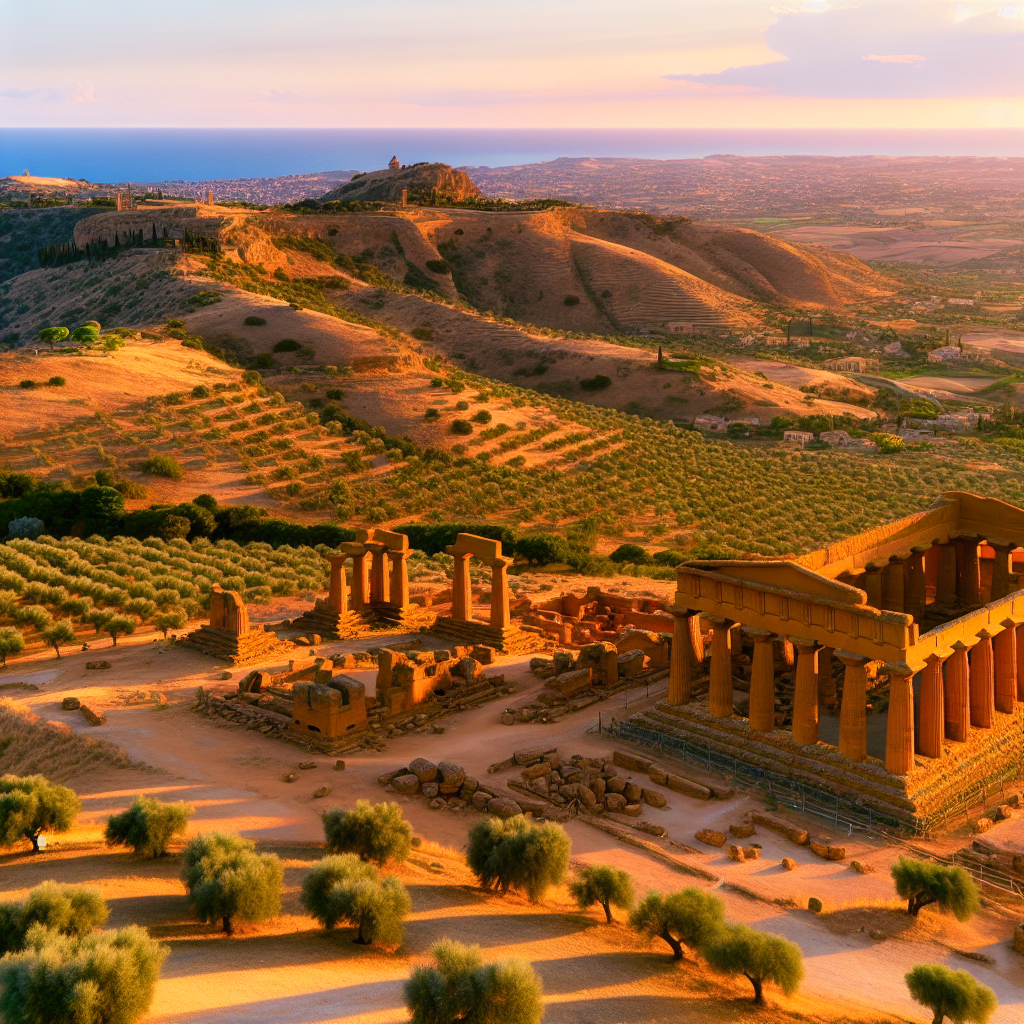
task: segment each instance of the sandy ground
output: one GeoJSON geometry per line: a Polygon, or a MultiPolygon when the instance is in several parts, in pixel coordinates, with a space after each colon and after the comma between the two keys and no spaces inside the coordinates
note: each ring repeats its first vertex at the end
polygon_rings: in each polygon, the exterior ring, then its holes
{"type": "MultiPolygon", "coordinates": [[[[549,1023],[746,1020],[746,1003],[699,1000],[701,971],[672,968],[658,948],[645,952],[623,928],[596,927],[596,916],[571,911],[565,890],[554,891],[541,907],[488,897],[471,884],[455,856],[436,852],[402,870],[414,904],[406,944],[398,956],[353,948],[345,932],[326,937],[303,915],[296,898],[305,864],[318,856],[319,814],[326,804],[351,806],[357,798],[382,799],[376,775],[421,756],[454,760],[483,778],[488,764],[523,746],[558,747],[562,755],[608,753],[616,742],[595,732],[596,708],[548,725],[501,726],[501,701],[445,720],[445,735],[410,735],[390,742],[386,750],[349,756],[344,773],[332,772],[333,760],[188,711],[196,687],[232,688],[242,670],[221,682],[222,666],[195,653],[148,641],[103,651],[113,668],[103,673],[85,670],[86,654],[29,663],[4,672],[4,683],[29,682],[40,690],[5,689],[45,718],[64,721],[75,731],[111,740],[154,769],[93,772],[73,780],[86,806],[75,830],[38,858],[18,851],[1,858],[4,898],[17,897],[46,877],[97,884],[113,905],[111,925],[141,920],[172,945],[149,1021],[248,1024],[253,1018],[283,1024],[380,1024],[402,1021],[401,982],[441,935],[482,944],[486,958],[515,954],[531,960],[544,979],[549,1023]],[[190,801],[197,808],[191,831],[226,828],[257,839],[286,858],[285,916],[266,926],[244,930],[230,942],[190,920],[173,862],[140,862],[96,845],[102,821],[141,792],[190,801]],[[92,730],[78,714],[59,710],[63,695],[75,695],[107,710],[108,725],[92,730]],[[131,688],[159,689],[171,700],[168,710],[123,706],[118,697],[131,688]],[[281,777],[309,756],[319,767],[287,785],[281,777]],[[327,782],[334,790],[325,801],[313,800],[311,791],[327,782]]],[[[801,996],[785,1005],[810,1013],[840,998],[870,1015],[927,1020],[906,993],[902,975],[916,962],[938,961],[969,970],[1000,996],[995,1024],[1015,1024],[1024,1018],[1024,964],[1007,945],[1014,921],[990,911],[967,927],[927,910],[909,932],[906,915],[884,909],[894,897],[886,866],[901,850],[863,835],[845,838],[849,856],[876,865],[877,873],[863,876],[759,830],[764,859],[735,865],[718,850],[680,857],[716,872],[729,918],[785,935],[803,948],[808,976],[801,996]],[[808,895],[818,895],[834,913],[821,918],[771,902],[787,899],[805,907],[808,895]],[[950,952],[949,946],[982,952],[996,960],[989,968],[950,952]],[[886,942],[870,939],[863,926],[893,934],[886,942]],[[797,871],[781,870],[783,855],[798,860],[797,871]]],[[[639,888],[677,889],[693,880],[576,820],[568,824],[575,859],[619,864],[633,873],[639,888]]],[[[667,792],[669,807],[644,814],[668,829],[671,840],[687,844],[700,827],[724,828],[758,803],[745,796],[708,804],[667,792]]],[[[421,798],[396,797],[417,832],[433,842],[459,849],[476,814],[431,812],[421,798]]],[[[600,705],[603,718],[627,714],[662,696],[662,683],[600,705]]],[[[538,686],[521,657],[501,665],[507,679],[519,684],[518,705],[538,686]]],[[[996,826],[995,841],[1021,840],[1021,825],[1015,820],[996,826]]],[[[381,642],[322,645],[322,654],[381,642]]]]}
{"type": "Polygon", "coordinates": [[[990,351],[1004,351],[1018,354],[1024,351],[1024,331],[986,330],[961,335],[961,339],[965,345],[990,351]]]}
{"type": "Polygon", "coordinates": [[[967,377],[961,378],[951,377],[922,375],[913,377],[901,378],[900,383],[905,386],[928,390],[938,393],[943,391],[952,395],[969,394],[979,391],[995,382],[998,378],[974,377],[967,377]]]}

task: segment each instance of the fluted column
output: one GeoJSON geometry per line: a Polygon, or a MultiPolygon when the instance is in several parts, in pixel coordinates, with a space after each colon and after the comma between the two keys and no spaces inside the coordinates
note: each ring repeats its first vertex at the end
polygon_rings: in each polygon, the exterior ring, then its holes
{"type": "Polygon", "coordinates": [[[945,734],[947,739],[965,743],[970,733],[970,717],[969,684],[970,672],[967,646],[959,640],[952,645],[953,653],[945,663],[944,707],[945,719],[945,734]]]}
{"type": "Polygon", "coordinates": [[[930,655],[926,660],[926,666],[922,674],[920,706],[920,726],[917,738],[918,751],[921,755],[932,758],[942,757],[944,732],[943,661],[938,655],[930,655]]]}
{"type": "Polygon", "coordinates": [[[775,694],[774,635],[769,631],[757,629],[748,629],[744,631],[753,636],[754,646],[751,670],[751,681],[749,711],[749,723],[751,731],[762,732],[771,732],[775,727],[775,694]]]}
{"type": "Polygon", "coordinates": [[[386,545],[380,542],[367,542],[366,546],[371,555],[370,584],[370,601],[373,604],[390,602],[390,583],[388,551],[386,545]]]}
{"type": "Polygon", "coordinates": [[[454,560],[452,618],[457,621],[472,621],[472,602],[470,576],[468,565],[469,560],[472,556],[468,553],[458,553],[453,556],[454,560]]]}
{"type": "Polygon", "coordinates": [[[982,604],[980,573],[979,546],[979,537],[964,538],[963,596],[965,604],[971,608],[982,604]]]}
{"type": "Polygon", "coordinates": [[[331,555],[327,557],[330,567],[330,585],[328,601],[328,606],[333,613],[343,615],[348,611],[347,588],[347,583],[345,571],[345,566],[348,556],[340,553],[340,555],[331,555]]]}
{"type": "Polygon", "coordinates": [[[912,769],[914,757],[914,715],[912,681],[912,674],[898,675],[890,672],[890,697],[886,729],[886,750],[885,765],[888,772],[895,775],[905,775],[912,769]]]}
{"type": "Polygon", "coordinates": [[[862,587],[867,596],[867,604],[875,608],[882,609],[882,565],[875,563],[870,563],[866,566],[862,587]]]}
{"type": "Polygon", "coordinates": [[[912,616],[916,622],[920,623],[924,615],[926,600],[926,578],[924,560],[927,547],[914,547],[910,556],[904,563],[904,611],[912,616]]]}
{"type": "Polygon", "coordinates": [[[905,608],[904,575],[903,561],[897,557],[893,559],[883,571],[882,578],[882,607],[887,610],[903,612],[905,608]]]}
{"type": "Polygon", "coordinates": [[[992,547],[995,555],[992,576],[990,601],[995,601],[1005,597],[1010,593],[1010,562],[1015,545],[1011,543],[996,543],[990,540],[989,543],[992,547]]]}
{"type": "Polygon", "coordinates": [[[1017,649],[1016,622],[1010,618],[1001,622],[1004,628],[993,640],[994,666],[994,700],[995,710],[1012,715],[1017,693],[1017,649]]]}
{"type": "Polygon", "coordinates": [[[866,687],[866,666],[869,660],[862,656],[846,652],[837,652],[837,656],[844,665],[844,678],[840,720],[839,749],[842,756],[855,761],[863,761],[867,756],[866,687]]]}
{"type": "Polygon", "coordinates": [[[949,542],[939,545],[939,558],[936,603],[941,609],[951,610],[957,604],[957,563],[955,543],[949,542]]]}
{"type": "Polygon", "coordinates": [[[691,619],[695,617],[699,619],[699,613],[689,610],[674,610],[673,636],[671,652],[669,684],[667,697],[668,703],[679,704],[690,702],[691,694],[694,656],[691,638],[691,619]]]}
{"type": "Polygon", "coordinates": [[[792,734],[793,742],[802,745],[812,745],[818,742],[819,713],[818,706],[818,645],[814,640],[794,638],[793,642],[797,652],[797,663],[795,679],[792,734]]]}
{"type": "Polygon", "coordinates": [[[729,619],[712,618],[712,631],[709,700],[709,713],[715,717],[726,718],[733,716],[733,681],[732,658],[733,635],[736,624],[729,619]]]}
{"type": "Polygon", "coordinates": [[[991,636],[985,629],[978,632],[979,640],[970,651],[970,671],[969,682],[970,704],[970,721],[972,726],[989,729],[993,726],[995,705],[994,700],[994,660],[991,636]]]}
{"type": "Polygon", "coordinates": [[[364,611],[368,605],[367,564],[368,552],[353,554],[353,570],[351,588],[351,601],[353,609],[358,612],[364,611]]]}
{"type": "Polygon", "coordinates": [[[390,588],[390,602],[402,608],[406,608],[409,604],[409,591],[408,568],[407,563],[411,553],[409,550],[392,550],[385,557],[390,557],[391,561],[390,588]]]}
{"type": "Polygon", "coordinates": [[[508,577],[508,569],[514,559],[504,556],[499,556],[492,564],[491,606],[490,613],[490,623],[493,628],[500,629],[506,629],[511,625],[508,577]]]}
{"type": "Polygon", "coordinates": [[[925,553],[924,558],[926,605],[933,603],[937,600],[940,550],[940,543],[934,540],[925,553]]]}
{"type": "Polygon", "coordinates": [[[831,647],[823,646],[818,653],[818,664],[817,679],[819,703],[833,703],[837,696],[834,678],[832,672],[832,658],[835,650],[831,647]]]}
{"type": "Polygon", "coordinates": [[[1024,701],[1024,636],[1022,632],[1024,625],[1018,625],[1016,629],[1016,696],[1018,701],[1024,701]]]}

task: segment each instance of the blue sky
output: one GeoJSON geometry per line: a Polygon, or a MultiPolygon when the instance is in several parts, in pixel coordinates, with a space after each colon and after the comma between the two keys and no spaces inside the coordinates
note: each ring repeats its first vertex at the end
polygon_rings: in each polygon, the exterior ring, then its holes
{"type": "Polygon", "coordinates": [[[0,124],[16,126],[574,127],[777,128],[1024,127],[1024,0],[1011,3],[935,0],[782,0],[517,0],[500,4],[477,0],[182,0],[171,6],[102,0],[85,7],[69,0],[7,1],[0,10],[0,124]]]}

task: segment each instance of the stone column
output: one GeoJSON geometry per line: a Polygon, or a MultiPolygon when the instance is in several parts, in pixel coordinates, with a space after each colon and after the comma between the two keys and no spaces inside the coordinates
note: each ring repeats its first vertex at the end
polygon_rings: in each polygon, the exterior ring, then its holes
{"type": "Polygon", "coordinates": [[[754,647],[751,671],[751,681],[749,711],[749,723],[751,731],[768,732],[775,728],[775,707],[774,634],[765,630],[748,628],[744,631],[753,637],[754,647]]]}
{"type": "Polygon", "coordinates": [[[865,566],[865,573],[862,588],[866,592],[868,605],[878,609],[882,609],[882,564],[873,562],[865,566]]]}
{"type": "Polygon", "coordinates": [[[1022,632],[1024,624],[1016,628],[1016,697],[1018,701],[1024,701],[1024,636],[1022,632]]]}
{"type": "Polygon", "coordinates": [[[905,611],[904,570],[903,560],[896,556],[882,572],[882,609],[900,612],[905,611]]]}
{"type": "Polygon", "coordinates": [[[330,565],[330,584],[328,606],[333,613],[343,615],[348,612],[347,584],[345,566],[348,556],[341,553],[341,555],[330,555],[327,559],[330,565]]]}
{"type": "Polygon", "coordinates": [[[1003,631],[996,635],[993,642],[994,664],[994,705],[998,712],[1012,714],[1017,696],[1017,661],[1018,657],[1016,628],[1017,624],[1013,619],[1006,619],[1001,623],[1004,627],[1003,631]]]}
{"type": "Polygon", "coordinates": [[[952,645],[953,653],[945,663],[946,669],[944,691],[945,734],[947,739],[959,742],[966,742],[970,732],[969,674],[968,647],[959,640],[952,645]]]}
{"type": "Polygon", "coordinates": [[[912,674],[898,675],[890,672],[890,699],[887,719],[886,736],[886,752],[885,765],[888,772],[895,775],[905,775],[913,768],[914,758],[914,712],[912,682],[912,674]]]}
{"type": "Polygon", "coordinates": [[[904,564],[904,611],[913,616],[915,622],[920,623],[923,618],[926,604],[926,580],[924,560],[927,547],[921,546],[916,546],[904,564]]]}
{"type": "Polygon", "coordinates": [[[942,743],[944,736],[944,719],[943,676],[942,659],[933,653],[926,660],[926,667],[922,675],[920,707],[920,727],[917,739],[918,752],[924,756],[932,758],[942,757],[942,743]]]}
{"type": "Polygon", "coordinates": [[[1010,564],[1012,552],[1016,545],[1009,543],[996,543],[990,540],[989,543],[993,548],[995,554],[992,577],[990,601],[995,601],[1010,595],[1010,564]]]}
{"type": "Polygon", "coordinates": [[[403,609],[409,606],[409,586],[407,562],[411,552],[407,550],[392,550],[385,555],[391,559],[390,587],[390,602],[403,609]]]}
{"type": "Polygon", "coordinates": [[[794,637],[793,642],[797,652],[797,664],[795,676],[792,734],[793,742],[802,745],[812,745],[818,742],[819,715],[818,710],[818,646],[814,640],[794,637]]]}
{"type": "Polygon", "coordinates": [[[979,537],[965,538],[964,547],[963,590],[964,602],[968,607],[975,607],[982,604],[980,572],[979,547],[979,537]]]}
{"type": "Polygon", "coordinates": [[[823,646],[818,653],[818,663],[817,682],[819,703],[833,703],[836,699],[837,694],[832,669],[833,648],[823,646]]]}
{"type": "Polygon", "coordinates": [[[936,599],[936,604],[943,609],[951,609],[957,604],[957,564],[955,543],[947,542],[939,546],[939,560],[936,599]]]}
{"type": "Polygon", "coordinates": [[[457,621],[472,621],[472,602],[471,585],[468,562],[472,556],[468,553],[456,553],[454,557],[453,595],[452,608],[452,618],[457,621]]]}
{"type": "Polygon", "coordinates": [[[848,652],[837,652],[837,656],[845,666],[840,722],[839,751],[845,757],[854,761],[864,761],[867,756],[866,689],[866,670],[867,658],[848,652]]]}
{"type": "Polygon", "coordinates": [[[926,551],[924,559],[925,578],[926,604],[931,604],[937,600],[940,550],[940,545],[938,541],[933,541],[926,551]]]}
{"type": "Polygon", "coordinates": [[[369,591],[367,583],[367,552],[353,554],[353,567],[351,587],[351,600],[352,608],[358,612],[364,611],[368,604],[368,597],[369,591]]]}
{"type": "Polygon", "coordinates": [[[994,721],[994,659],[991,635],[984,629],[977,634],[980,639],[971,650],[969,664],[970,723],[975,727],[990,729],[994,721]]]}
{"type": "Polygon", "coordinates": [[[699,614],[690,610],[674,610],[673,640],[671,649],[670,672],[667,699],[669,703],[676,704],[687,703],[691,697],[693,662],[694,658],[691,637],[691,622],[694,617],[699,618],[699,614]]]}
{"type": "Polygon", "coordinates": [[[730,620],[715,617],[710,619],[712,628],[710,679],[708,704],[710,715],[721,718],[730,718],[733,714],[733,681],[732,658],[733,634],[736,624],[730,620]]]}
{"type": "Polygon", "coordinates": [[[500,556],[491,564],[492,572],[490,624],[493,628],[505,630],[511,626],[509,589],[508,580],[508,567],[513,563],[513,559],[505,556],[500,556]]]}
{"type": "Polygon", "coordinates": [[[966,544],[964,540],[958,537],[950,541],[953,547],[956,565],[956,606],[963,606],[965,602],[965,557],[966,544]]]}
{"type": "Polygon", "coordinates": [[[372,557],[370,575],[370,601],[373,604],[390,602],[390,581],[388,559],[388,548],[381,542],[367,542],[366,546],[372,557]]]}

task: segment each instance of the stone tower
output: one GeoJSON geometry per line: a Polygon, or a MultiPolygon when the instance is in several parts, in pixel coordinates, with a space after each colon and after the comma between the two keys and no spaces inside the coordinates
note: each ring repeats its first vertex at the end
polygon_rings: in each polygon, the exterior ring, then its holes
{"type": "Polygon", "coordinates": [[[399,170],[401,166],[397,156],[393,156],[390,161],[388,165],[391,170],[399,170]]]}

